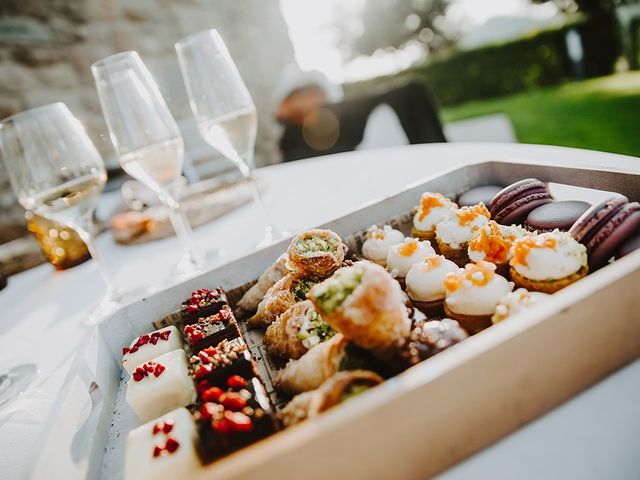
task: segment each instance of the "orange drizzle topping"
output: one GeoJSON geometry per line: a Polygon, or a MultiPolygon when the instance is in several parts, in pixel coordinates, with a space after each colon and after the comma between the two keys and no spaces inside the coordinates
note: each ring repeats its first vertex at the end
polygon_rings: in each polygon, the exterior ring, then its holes
{"type": "Polygon", "coordinates": [[[490,219],[490,214],[484,203],[477,204],[479,205],[461,207],[456,213],[460,226],[465,226],[472,222],[480,215],[484,216],[488,219],[490,219]]]}
{"type": "Polygon", "coordinates": [[[524,266],[528,266],[526,259],[532,248],[546,248],[555,249],[558,242],[556,238],[527,237],[516,241],[514,251],[514,257],[511,261],[512,266],[519,264],[524,266]]]}
{"type": "Polygon", "coordinates": [[[457,273],[450,273],[445,277],[444,284],[445,287],[448,292],[454,292],[461,288],[466,281],[470,281],[472,285],[479,287],[485,286],[495,277],[495,265],[485,261],[472,264],[467,264],[464,269],[457,273]]]}
{"type": "Polygon", "coordinates": [[[401,256],[403,256],[408,257],[412,255],[417,251],[419,242],[418,239],[412,239],[408,241],[407,241],[400,247],[398,251],[401,256]]]}
{"type": "Polygon", "coordinates": [[[423,221],[424,219],[429,213],[431,209],[444,206],[445,198],[441,194],[437,193],[424,193],[421,198],[420,206],[420,210],[419,221],[423,221]]]}
{"type": "Polygon", "coordinates": [[[505,239],[502,234],[498,225],[495,221],[490,221],[487,227],[481,229],[472,239],[469,244],[469,248],[474,251],[481,251],[485,253],[485,260],[497,264],[504,264],[508,259],[508,255],[513,242],[511,239],[505,239]]]}
{"type": "Polygon", "coordinates": [[[439,255],[435,256],[429,257],[424,260],[423,272],[429,272],[437,268],[442,265],[442,261],[443,257],[439,255]]]}
{"type": "Polygon", "coordinates": [[[378,229],[367,232],[367,237],[371,239],[384,240],[385,236],[384,232],[379,229],[378,229]]]}

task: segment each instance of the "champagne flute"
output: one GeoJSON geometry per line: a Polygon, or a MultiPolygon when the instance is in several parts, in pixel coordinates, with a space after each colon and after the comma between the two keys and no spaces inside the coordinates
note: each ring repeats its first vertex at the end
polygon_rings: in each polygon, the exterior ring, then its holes
{"type": "Polygon", "coordinates": [[[24,208],[74,229],[86,244],[107,286],[106,294],[90,315],[89,322],[94,323],[121,306],[121,297],[114,284],[99,252],[96,248],[92,233],[94,209],[106,181],[106,174],[102,158],[81,124],[73,115],[64,103],[59,102],[19,113],[0,122],[0,149],[12,187],[19,201],[24,208]]]}
{"type": "Polygon", "coordinates": [[[258,185],[252,175],[255,169],[254,158],[254,150],[257,127],[257,115],[254,103],[222,39],[217,31],[212,29],[187,36],[175,45],[182,75],[190,101],[190,105],[202,137],[214,148],[236,165],[245,179],[250,181],[254,198],[267,222],[264,238],[258,243],[258,247],[270,244],[274,239],[283,235],[274,226],[262,200],[258,185]]]}
{"type": "Polygon", "coordinates": [[[104,117],[121,166],[127,173],[154,191],[162,203],[166,206],[177,237],[184,249],[184,253],[174,272],[181,278],[186,278],[203,270],[203,261],[194,241],[190,225],[181,208],[176,181],[181,174],[183,163],[184,145],[180,131],[163,98],[153,78],[136,51],[126,51],[107,57],[95,63],[91,67],[104,117]]]}

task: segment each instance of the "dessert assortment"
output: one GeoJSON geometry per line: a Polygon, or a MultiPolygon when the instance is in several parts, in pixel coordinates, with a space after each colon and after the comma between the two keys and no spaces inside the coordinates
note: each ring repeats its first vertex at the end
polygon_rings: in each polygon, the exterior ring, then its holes
{"type": "Polygon", "coordinates": [[[377,225],[345,239],[330,230],[311,229],[296,236],[282,255],[250,287],[228,293],[219,288],[197,290],[180,305],[179,321],[134,339],[123,350],[122,368],[129,376],[125,399],[144,424],[128,434],[124,478],[167,478],[187,475],[220,458],[277,432],[313,418],[479,332],[542,303],[552,294],[639,246],[640,205],[618,195],[599,205],[554,200],[545,182],[527,178],[506,187],[487,185],[466,191],[455,200],[435,192],[425,192],[405,225],[377,225]]]}

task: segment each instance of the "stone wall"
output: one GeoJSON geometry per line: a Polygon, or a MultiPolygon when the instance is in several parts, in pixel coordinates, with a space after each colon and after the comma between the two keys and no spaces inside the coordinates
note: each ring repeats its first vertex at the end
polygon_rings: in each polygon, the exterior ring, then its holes
{"type": "MultiPolygon", "coordinates": [[[[191,33],[208,28],[217,28],[225,40],[251,92],[259,112],[259,125],[256,155],[258,166],[279,162],[277,142],[280,132],[273,118],[276,100],[273,93],[283,67],[293,61],[293,52],[278,0],[1,0],[0,5],[0,118],[28,108],[63,100],[84,124],[109,165],[115,165],[89,67],[100,58],[123,50],[137,50],[154,75],[177,121],[191,117],[174,50],[174,42],[191,33]]],[[[9,191],[5,172],[0,169],[0,225],[12,217],[22,217],[22,212],[14,207],[14,201],[9,191]]]]}

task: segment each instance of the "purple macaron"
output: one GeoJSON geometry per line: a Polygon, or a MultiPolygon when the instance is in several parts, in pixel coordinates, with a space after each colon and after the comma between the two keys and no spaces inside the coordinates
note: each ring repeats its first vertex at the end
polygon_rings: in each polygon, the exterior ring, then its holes
{"type": "Polygon", "coordinates": [[[531,211],[528,215],[523,228],[533,232],[536,231],[540,233],[549,232],[557,229],[561,231],[568,231],[584,212],[591,207],[591,204],[583,201],[572,200],[568,201],[554,201],[540,206],[531,211]]]}
{"type": "Polygon", "coordinates": [[[490,211],[492,219],[503,225],[522,224],[530,212],[536,208],[552,201],[552,197],[546,185],[538,179],[529,178],[512,184],[503,189],[495,195],[491,202],[490,211]]]}
{"type": "Polygon", "coordinates": [[[465,192],[458,197],[457,203],[460,207],[478,205],[476,204],[482,203],[489,206],[494,196],[504,188],[503,186],[495,185],[486,185],[482,186],[476,187],[465,192]]]}
{"type": "Polygon", "coordinates": [[[640,226],[640,204],[636,202],[628,202],[627,197],[620,196],[611,198],[593,206],[582,215],[570,230],[570,234],[578,241],[586,246],[589,259],[589,266],[591,270],[595,270],[605,265],[614,255],[620,246],[635,233],[640,226]]]}
{"type": "Polygon", "coordinates": [[[640,228],[630,238],[626,240],[619,246],[615,256],[616,259],[619,259],[627,255],[628,255],[636,250],[640,249],[640,228]]]}

